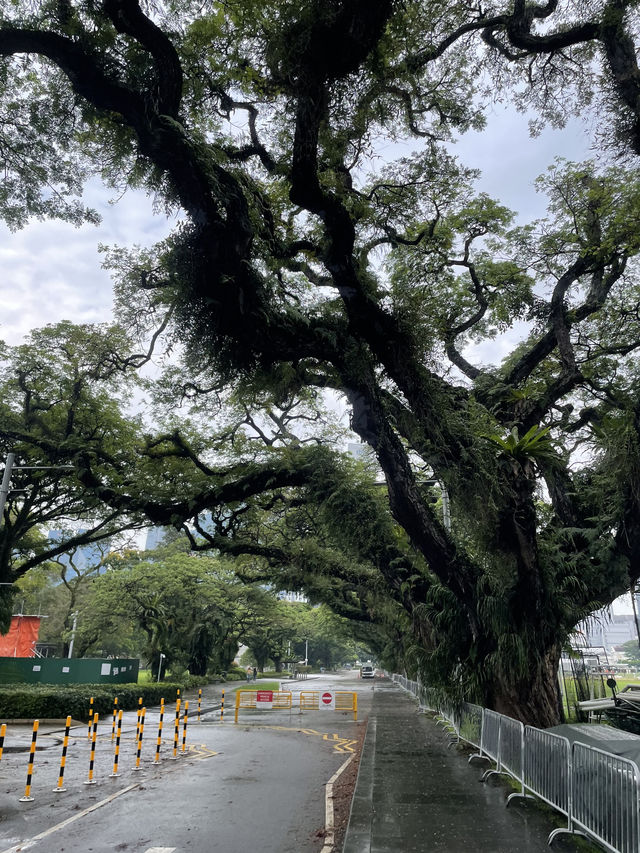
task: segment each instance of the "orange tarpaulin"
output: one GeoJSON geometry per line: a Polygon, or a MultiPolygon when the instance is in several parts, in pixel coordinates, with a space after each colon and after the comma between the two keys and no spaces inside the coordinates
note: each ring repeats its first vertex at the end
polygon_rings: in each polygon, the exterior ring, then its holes
{"type": "Polygon", "coordinates": [[[8,634],[0,636],[0,657],[34,657],[36,644],[38,636],[41,617],[17,615],[12,617],[11,624],[8,634]]]}

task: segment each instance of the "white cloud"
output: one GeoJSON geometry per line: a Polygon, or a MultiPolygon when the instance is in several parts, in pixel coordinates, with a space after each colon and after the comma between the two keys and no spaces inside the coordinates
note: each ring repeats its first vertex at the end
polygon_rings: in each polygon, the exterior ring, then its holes
{"type": "Polygon", "coordinates": [[[21,343],[23,337],[32,329],[63,320],[85,323],[109,321],[112,316],[112,285],[109,273],[101,268],[102,258],[97,249],[100,243],[123,245],[141,244],[149,245],[165,236],[171,226],[166,217],[153,213],[151,200],[139,192],[129,192],[115,204],[109,204],[113,194],[95,181],[88,186],[84,201],[99,211],[103,219],[100,226],[84,225],[79,228],[60,221],[33,222],[19,232],[13,233],[0,224],[0,306],[0,338],[13,345],[21,343]]]}
{"type": "Polygon", "coordinates": [[[564,129],[545,127],[537,138],[531,138],[529,131],[529,116],[516,112],[512,107],[495,107],[489,111],[487,129],[483,131],[471,131],[465,134],[452,149],[465,166],[480,169],[482,173],[478,187],[520,215],[518,220],[523,223],[544,216],[546,212],[546,197],[535,192],[534,182],[558,156],[578,162],[589,158],[592,153],[587,124],[577,119],[571,120],[564,129]]]}

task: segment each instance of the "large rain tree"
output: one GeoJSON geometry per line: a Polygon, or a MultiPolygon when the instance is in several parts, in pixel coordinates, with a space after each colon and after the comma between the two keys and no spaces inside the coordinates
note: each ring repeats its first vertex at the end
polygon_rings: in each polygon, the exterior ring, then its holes
{"type": "MultiPolygon", "coordinates": [[[[32,332],[24,344],[14,347],[0,346],[0,452],[3,463],[13,455],[14,465],[9,469],[0,520],[0,630],[8,630],[13,604],[13,584],[33,568],[62,560],[72,576],[75,572],[74,553],[82,549],[84,559],[95,560],[97,569],[104,546],[117,550],[123,543],[122,532],[142,527],[146,519],[105,507],[91,489],[84,489],[76,477],[71,460],[77,452],[91,450],[94,461],[101,458],[109,471],[119,470],[118,477],[132,477],[131,455],[140,424],[138,417],[129,418],[124,414],[133,389],[131,381],[122,374],[125,367],[145,363],[145,353],[133,353],[122,330],[114,326],[82,326],[64,322],[32,332]]],[[[69,620],[74,607],[73,594],[69,609],[69,620]]]]}
{"type": "Polygon", "coordinates": [[[304,389],[334,390],[347,401],[353,430],[372,448],[385,480],[392,522],[369,491],[355,531],[338,508],[359,507],[328,455],[291,437],[244,463],[219,467],[173,429],[154,444],[157,459],[195,472],[148,497],[132,482],[107,481],[90,452],[73,457],[83,485],[115,509],[142,508],[158,523],[178,525],[211,509],[208,543],[240,548],[278,564],[264,537],[235,537],[255,503],[262,514],[315,502],[326,520],[324,551],[289,560],[289,571],[313,563],[315,590],[330,599],[334,577],[343,609],[366,610],[366,588],[386,597],[397,632],[413,636],[422,668],[497,710],[542,725],[558,722],[557,669],[561,645],[580,616],[620,595],[640,574],[639,395],[635,354],[640,343],[637,267],[639,198],[636,171],[556,164],[542,183],[550,198],[550,219],[519,229],[501,204],[474,192],[474,176],[444,146],[452,136],[483,125],[482,100],[509,97],[553,123],[592,100],[599,117],[599,144],[633,157],[640,148],[640,79],[633,37],[638,21],[634,5],[621,0],[587,3],[461,3],[342,0],[192,2],[117,0],[4,1],[0,32],[3,183],[0,203],[12,226],[31,216],[93,217],[73,198],[84,175],[97,170],[111,185],[143,187],[181,219],[162,246],[110,256],[123,298],[122,318],[138,331],[150,333],[171,314],[171,332],[184,348],[183,391],[205,409],[230,389],[283,402],[304,389]],[[468,346],[514,328],[523,334],[510,356],[500,364],[482,365],[468,346]],[[454,521],[449,531],[432,502],[434,479],[447,488],[454,521]],[[402,158],[385,163],[390,142],[408,141],[402,158]]]}

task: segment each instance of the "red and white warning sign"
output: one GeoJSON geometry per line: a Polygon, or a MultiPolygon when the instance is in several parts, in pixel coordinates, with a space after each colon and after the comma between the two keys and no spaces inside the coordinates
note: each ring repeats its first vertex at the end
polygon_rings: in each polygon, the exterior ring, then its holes
{"type": "Polygon", "coordinates": [[[256,707],[260,709],[271,709],[273,706],[273,691],[257,691],[256,696],[256,707]]]}
{"type": "Polygon", "coordinates": [[[328,691],[326,691],[322,693],[321,692],[319,706],[320,709],[335,710],[335,693],[328,691]]]}

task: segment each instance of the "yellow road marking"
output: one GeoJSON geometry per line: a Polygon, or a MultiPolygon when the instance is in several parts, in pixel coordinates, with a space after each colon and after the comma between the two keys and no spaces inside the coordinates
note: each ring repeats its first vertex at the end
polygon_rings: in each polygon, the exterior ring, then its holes
{"type": "Polygon", "coordinates": [[[335,751],[344,753],[346,752],[353,753],[355,752],[354,747],[357,743],[357,740],[351,740],[345,739],[343,743],[334,745],[335,751]]]}
{"type": "Polygon", "coordinates": [[[353,747],[358,741],[354,739],[340,737],[338,734],[323,733],[315,730],[295,727],[261,725],[251,727],[284,731],[291,731],[305,734],[319,736],[333,746],[335,752],[344,753],[352,753],[355,751],[353,747]]]}
{"type": "Polygon", "coordinates": [[[197,745],[199,746],[192,745],[189,747],[189,751],[190,755],[195,755],[197,756],[195,760],[200,760],[218,755],[219,753],[210,749],[204,744],[197,745]]]}

